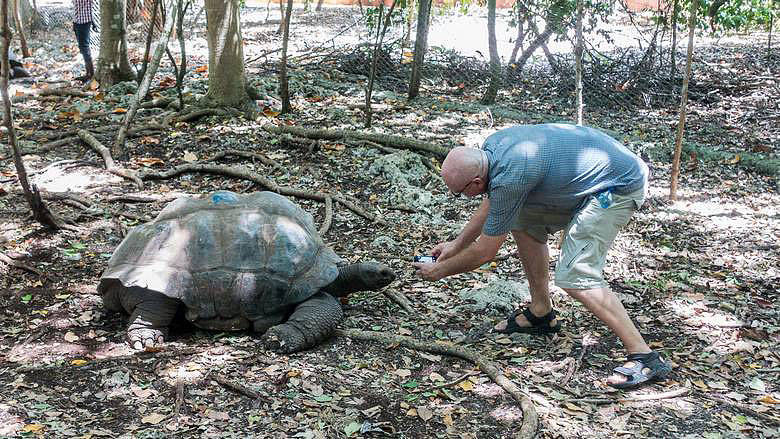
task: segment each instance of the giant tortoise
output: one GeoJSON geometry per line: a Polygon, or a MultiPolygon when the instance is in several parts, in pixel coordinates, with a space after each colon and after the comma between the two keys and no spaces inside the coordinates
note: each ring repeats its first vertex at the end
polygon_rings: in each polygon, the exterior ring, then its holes
{"type": "Polygon", "coordinates": [[[115,251],[101,277],[98,289],[108,310],[130,313],[127,335],[128,343],[136,349],[148,348],[162,343],[179,306],[184,305],[184,317],[198,327],[223,331],[251,329],[263,334],[263,340],[269,348],[282,353],[294,352],[312,347],[330,336],[344,316],[338,298],[357,291],[382,289],[396,278],[389,267],[376,263],[345,264],[323,241],[316,229],[312,216],[286,198],[273,192],[259,192],[242,195],[227,191],[219,191],[202,198],[182,197],[168,204],[153,221],[133,228],[115,251]]]}

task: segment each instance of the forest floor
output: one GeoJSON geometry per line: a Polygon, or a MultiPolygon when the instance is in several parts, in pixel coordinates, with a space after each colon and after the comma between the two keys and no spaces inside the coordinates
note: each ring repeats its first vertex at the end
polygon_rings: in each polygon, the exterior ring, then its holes
{"type": "MultiPolygon", "coordinates": [[[[283,186],[343,195],[386,222],[372,221],[337,204],[325,241],[347,261],[377,260],[393,267],[399,279],[387,288],[408,298],[412,307],[406,310],[381,291],[350,296],[340,328],[409,337],[427,343],[446,341],[468,350],[496,367],[528,396],[539,417],[538,438],[780,438],[780,268],[780,219],[777,156],[780,145],[780,56],[764,57],[766,40],[759,37],[697,51],[697,66],[718,66],[723,77],[695,77],[687,124],[678,201],[669,201],[670,162],[678,116],[675,106],[630,109],[588,106],[586,123],[607,130],[646,159],[652,168],[650,198],[614,242],[604,274],[647,339],[675,368],[667,380],[630,391],[612,391],[603,380],[626,355],[614,335],[579,304],[556,287],[553,295],[564,329],[551,338],[495,335],[488,330],[523,300],[481,304],[478,293],[509,288],[522,292],[524,275],[509,241],[491,265],[434,283],[415,278],[410,259],[457,233],[480,201],[450,197],[435,170],[440,158],[354,141],[323,141],[266,132],[264,124],[367,131],[363,126],[363,86],[354,75],[327,68],[293,71],[295,114],[279,118],[270,97],[261,119],[208,117],[128,138],[129,160],[120,164],[133,172],[160,171],[188,163],[214,163],[208,158],[229,149],[257,153],[265,160],[226,156],[218,164],[244,167],[283,186]]],[[[174,197],[223,189],[245,192],[265,189],[252,181],[196,172],[145,182],[142,190],[106,169],[102,159],[68,130],[83,127],[109,146],[130,95],[87,90],[87,96],[40,96],[14,103],[15,122],[30,179],[49,194],[50,208],[78,229],[49,233],[32,219],[6,148],[0,172],[0,437],[395,438],[516,438],[524,415],[516,401],[473,363],[450,355],[340,335],[308,351],[282,356],[264,349],[254,334],[209,332],[180,321],[161,351],[135,353],[124,344],[125,316],[105,311],[95,288],[108,260],[129,227],[150,220],[174,197]],[[72,140],[50,147],[60,137],[72,140]]],[[[573,119],[570,106],[528,94],[503,93],[491,109],[478,105],[480,90],[455,88],[452,95],[410,101],[382,89],[373,130],[445,145],[476,144],[492,131],[513,124],[573,119]]],[[[29,66],[37,80],[13,83],[12,97],[49,87],[73,88],[78,53],[66,32],[35,44],[41,54],[29,66]]],[[[199,59],[186,81],[194,95],[208,86],[199,59]]],[[[308,199],[294,199],[320,223],[325,219],[325,205],[308,199]]],[[[168,69],[153,86],[154,96],[175,94],[168,69]]],[[[161,108],[139,112],[139,124],[160,117],[161,108]]],[[[271,90],[276,79],[253,78],[271,90]]],[[[558,248],[550,241],[554,265],[558,248]]]]}

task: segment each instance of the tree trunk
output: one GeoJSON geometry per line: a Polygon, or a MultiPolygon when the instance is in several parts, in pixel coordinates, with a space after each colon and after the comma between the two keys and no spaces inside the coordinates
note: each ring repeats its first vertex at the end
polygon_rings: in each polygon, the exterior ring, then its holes
{"type": "Polygon", "coordinates": [[[583,0],[577,0],[576,38],[575,56],[576,64],[576,77],[575,82],[577,105],[577,125],[583,125],[583,97],[582,74],[583,35],[582,27],[583,25],[583,0]]]}
{"type": "Polygon", "coordinates": [[[24,57],[30,57],[31,55],[28,47],[26,38],[25,33],[25,27],[22,20],[21,15],[21,0],[14,0],[13,5],[14,21],[19,38],[22,55],[24,57]]]}
{"type": "Polygon", "coordinates": [[[679,0],[674,0],[673,3],[672,16],[671,20],[672,26],[672,39],[670,51],[670,58],[671,64],[670,77],[674,78],[676,74],[676,57],[677,35],[677,22],[679,11],[679,0]]]}
{"type": "Polygon", "coordinates": [[[414,54],[408,98],[413,99],[419,95],[419,91],[421,78],[421,70],[424,64],[424,60],[428,46],[427,42],[428,38],[429,24],[429,20],[432,0],[419,0],[418,18],[417,25],[414,54]]]}
{"type": "Polygon", "coordinates": [[[64,227],[56,217],[49,210],[43,201],[36,187],[29,184],[26,171],[19,146],[17,145],[10,98],[8,92],[8,82],[10,67],[8,52],[12,35],[8,23],[8,1],[2,0],[0,4],[0,31],[2,35],[0,43],[0,94],[2,94],[3,108],[3,122],[7,130],[8,143],[11,148],[18,179],[35,218],[38,222],[47,227],[56,230],[64,227]]]}
{"type": "Polygon", "coordinates": [[[495,103],[496,98],[502,75],[500,61],[498,53],[496,37],[496,0],[488,0],[488,32],[490,60],[490,82],[485,94],[481,100],[482,104],[488,105],[495,103]]]}
{"type": "Polygon", "coordinates": [[[125,18],[126,0],[100,0],[100,17],[101,41],[96,76],[102,90],[104,90],[119,82],[136,79],[129,61],[125,18]]]}
{"type": "Polygon", "coordinates": [[[517,21],[517,37],[511,54],[508,63],[510,66],[515,63],[518,51],[521,49],[527,34],[525,30],[524,23],[528,20],[530,20],[528,9],[521,2],[517,2],[514,7],[517,13],[516,19],[517,21]]]}
{"type": "Polygon", "coordinates": [[[282,103],[281,113],[284,114],[290,113],[292,110],[289,93],[289,82],[287,72],[287,52],[289,40],[289,23],[290,23],[293,0],[287,0],[287,5],[283,22],[283,34],[282,51],[279,78],[279,92],[282,103]]]}
{"type": "Polygon", "coordinates": [[[205,106],[238,108],[246,110],[250,110],[250,98],[247,91],[244,63],[243,44],[240,23],[240,11],[239,0],[206,0],[206,13],[208,32],[209,64],[209,72],[208,91],[204,99],[205,106]]]}
{"type": "Polygon", "coordinates": [[[698,4],[698,0],[692,0],[688,25],[689,29],[687,55],[686,70],[683,80],[679,118],[675,142],[675,147],[672,167],[670,187],[670,200],[677,200],[676,194],[679,176],[681,150],[682,148],[682,139],[684,131],[688,93],[688,88],[691,74],[695,27],[698,4]]]}

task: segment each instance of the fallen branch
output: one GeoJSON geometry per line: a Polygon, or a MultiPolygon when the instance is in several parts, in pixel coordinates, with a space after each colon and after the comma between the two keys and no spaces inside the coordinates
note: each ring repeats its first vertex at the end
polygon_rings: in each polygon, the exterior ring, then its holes
{"type": "Polygon", "coordinates": [[[718,396],[703,394],[704,397],[710,400],[724,404],[728,405],[762,420],[771,424],[780,425],[780,419],[775,418],[765,414],[757,411],[748,406],[748,405],[728,400],[724,398],[718,396]]]}
{"type": "Polygon", "coordinates": [[[332,222],[333,210],[332,201],[332,197],[326,195],[325,202],[325,218],[322,225],[319,230],[319,235],[324,236],[330,228],[332,222]]]}
{"type": "Polygon", "coordinates": [[[243,166],[233,167],[200,163],[190,163],[181,165],[164,172],[146,172],[139,176],[141,180],[169,179],[178,175],[186,173],[207,173],[237,178],[253,182],[271,191],[282,195],[324,202],[329,196],[355,213],[378,224],[387,225],[385,220],[364,210],[354,203],[348,200],[343,196],[303,190],[279,185],[271,180],[258,174],[243,166]]]}
{"type": "Polygon", "coordinates": [[[394,302],[403,308],[408,314],[413,315],[418,315],[417,311],[412,307],[411,303],[407,297],[401,292],[391,288],[386,288],[382,290],[383,295],[384,294],[394,302]]]}
{"type": "Polygon", "coordinates": [[[134,182],[139,189],[143,189],[143,183],[141,179],[136,176],[133,172],[119,167],[115,164],[110,151],[104,146],[91,134],[85,130],[78,130],[77,133],[79,138],[101,155],[109,172],[134,182]]]}
{"type": "Polygon", "coordinates": [[[594,404],[602,404],[619,403],[644,401],[666,399],[673,398],[687,394],[690,388],[682,387],[671,391],[661,393],[647,394],[621,398],[580,398],[564,400],[563,402],[569,402],[571,403],[578,402],[594,404]]]}
{"type": "Polygon", "coordinates": [[[271,172],[273,172],[277,169],[282,169],[282,166],[277,162],[265,156],[265,155],[250,151],[247,151],[231,149],[229,150],[221,151],[214,155],[210,160],[214,161],[218,160],[227,156],[233,155],[246,158],[251,158],[256,159],[267,166],[271,166],[272,168],[271,172]]]}
{"type": "Polygon", "coordinates": [[[338,140],[364,140],[395,148],[411,150],[416,150],[434,154],[440,157],[445,157],[451,148],[448,147],[394,135],[341,130],[334,130],[316,129],[293,126],[279,126],[266,124],[261,127],[266,131],[273,134],[289,134],[310,139],[327,140],[333,141],[338,140]]]}
{"type": "Polygon", "coordinates": [[[212,379],[221,385],[229,390],[236,392],[252,399],[263,399],[262,395],[249,387],[237,382],[232,381],[225,377],[218,374],[213,376],[212,375],[212,379]]]}
{"type": "Polygon", "coordinates": [[[520,406],[523,412],[523,420],[516,438],[521,439],[534,437],[538,429],[539,420],[533,404],[529,398],[491,362],[473,350],[450,343],[440,342],[426,342],[409,337],[379,332],[373,332],[350,329],[343,330],[337,329],[334,335],[350,337],[354,339],[379,342],[389,344],[399,344],[411,349],[452,356],[464,359],[475,364],[497,384],[507,391],[520,406]]]}

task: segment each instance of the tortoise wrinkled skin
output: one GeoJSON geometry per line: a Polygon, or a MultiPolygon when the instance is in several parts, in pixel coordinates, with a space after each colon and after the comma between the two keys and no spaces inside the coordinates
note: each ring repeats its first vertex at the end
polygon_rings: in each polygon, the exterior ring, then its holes
{"type": "Polygon", "coordinates": [[[382,264],[371,263],[343,265],[342,260],[323,241],[317,231],[312,216],[283,196],[270,192],[239,194],[220,190],[202,198],[182,197],[168,204],[153,221],[133,228],[114,252],[98,286],[107,309],[126,312],[131,315],[127,333],[128,341],[136,350],[160,345],[179,305],[185,306],[185,317],[198,327],[223,331],[251,329],[268,335],[263,339],[268,347],[281,352],[293,352],[314,346],[329,336],[343,317],[340,304],[333,296],[342,296],[358,290],[378,290],[396,279],[394,273],[382,264]]]}

